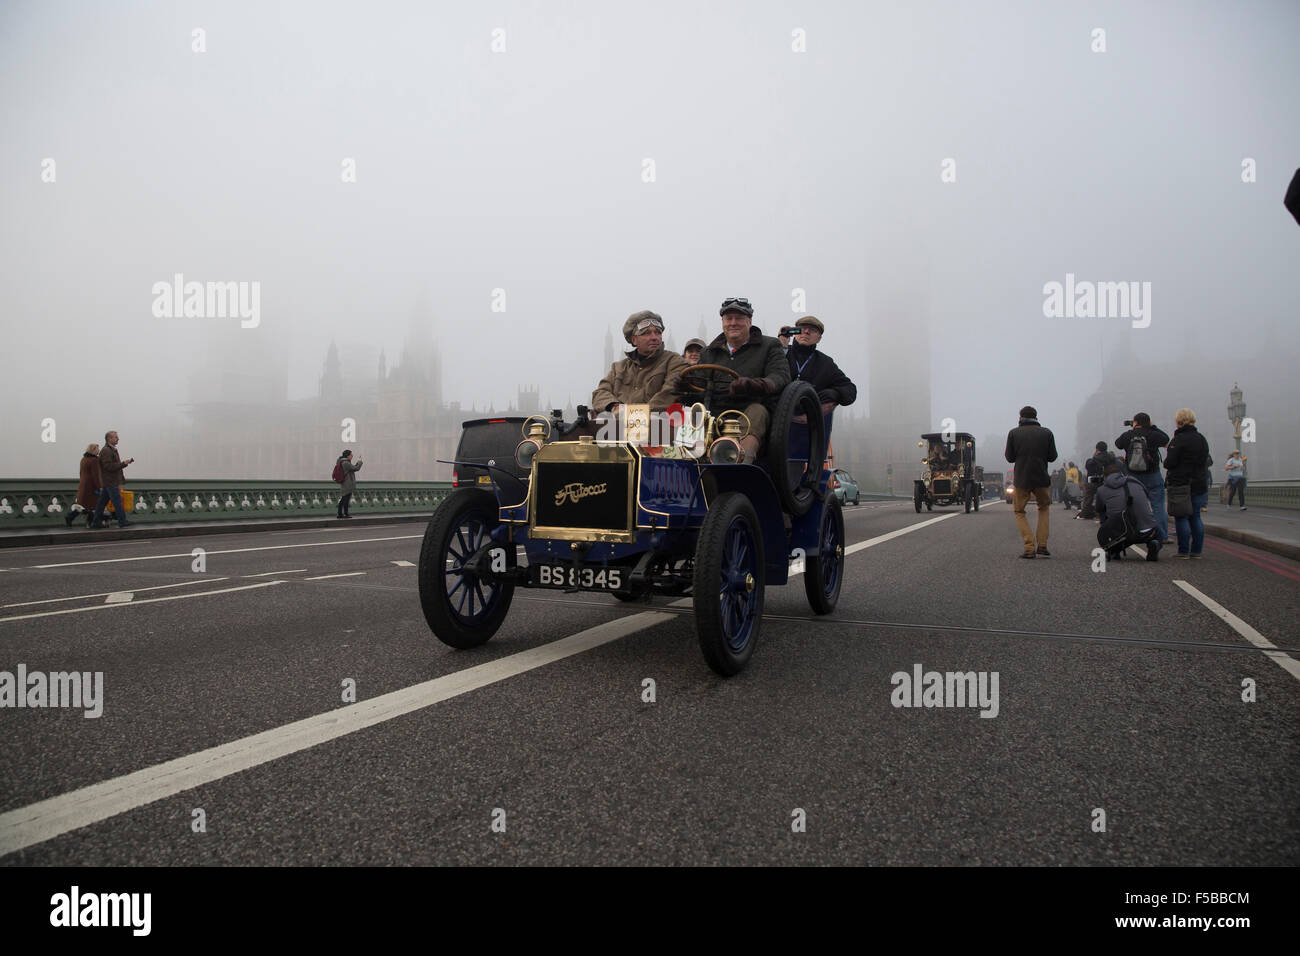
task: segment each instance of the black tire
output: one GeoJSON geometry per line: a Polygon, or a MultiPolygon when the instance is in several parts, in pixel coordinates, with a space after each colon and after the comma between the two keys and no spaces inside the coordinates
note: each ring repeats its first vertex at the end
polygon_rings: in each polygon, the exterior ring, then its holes
{"type": "Polygon", "coordinates": [[[825,425],[816,391],[807,382],[792,382],[782,393],[772,416],[767,448],[767,461],[771,477],[783,509],[794,517],[807,513],[816,498],[816,488],[821,478],[825,460],[826,446],[825,425]],[[809,436],[809,461],[805,464],[790,461],[788,451],[792,418],[801,412],[807,417],[809,436]]]}
{"type": "Polygon", "coordinates": [[[933,510],[933,505],[932,501],[928,500],[926,502],[926,510],[932,512],[933,510]]]}
{"type": "Polygon", "coordinates": [[[763,545],[756,513],[748,498],[739,492],[728,492],[719,496],[708,510],[698,536],[694,573],[693,604],[698,639],[706,661],[715,672],[723,676],[732,676],[743,670],[753,653],[759,638],[764,599],[764,568],[763,545]]]}
{"type": "Polygon", "coordinates": [[[972,489],[968,486],[963,496],[964,509],[965,513],[970,513],[972,509],[972,489]]]}
{"type": "Polygon", "coordinates": [[[806,593],[812,610],[817,614],[827,614],[833,611],[837,603],[844,577],[844,545],[845,537],[843,515],[838,500],[829,500],[823,511],[819,539],[819,556],[806,559],[804,578],[806,593]]]}
{"type": "Polygon", "coordinates": [[[856,507],[860,504],[860,492],[857,496],[856,494],[853,503],[856,507]]]}
{"type": "Polygon", "coordinates": [[[914,504],[916,513],[920,513],[923,501],[923,495],[919,486],[914,486],[914,504]]]}
{"type": "Polygon", "coordinates": [[[974,496],[974,511],[979,512],[982,495],[982,493],[974,496]]]}
{"type": "MultiPolygon", "coordinates": [[[[421,548],[418,571],[420,602],[426,621],[436,637],[445,644],[460,649],[469,649],[483,644],[495,634],[509,609],[515,587],[514,580],[478,581],[460,572],[465,562],[499,523],[499,509],[495,497],[489,492],[475,488],[462,488],[452,492],[438,507],[428,525],[421,548]]],[[[508,567],[516,564],[514,544],[506,545],[508,567]]]]}

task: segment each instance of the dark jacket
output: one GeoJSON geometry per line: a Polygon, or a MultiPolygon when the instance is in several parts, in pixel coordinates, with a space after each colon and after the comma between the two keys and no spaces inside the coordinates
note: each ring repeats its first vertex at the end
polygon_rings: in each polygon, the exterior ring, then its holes
{"type": "Polygon", "coordinates": [[[76,502],[88,510],[92,510],[97,506],[99,491],[102,486],[100,460],[94,453],[86,452],[81,459],[79,481],[76,498],[76,502]]]}
{"type": "Polygon", "coordinates": [[[1207,473],[1211,459],[1207,441],[1193,425],[1185,425],[1176,429],[1166,453],[1167,485],[1190,485],[1192,494],[1208,494],[1207,473]]]}
{"type": "Polygon", "coordinates": [[[105,442],[99,454],[99,458],[102,481],[101,487],[118,486],[123,485],[125,464],[123,464],[115,447],[105,442]]]}
{"type": "Polygon", "coordinates": [[[1159,468],[1160,458],[1158,450],[1168,445],[1169,437],[1167,433],[1155,426],[1141,428],[1133,428],[1119,436],[1114,442],[1115,446],[1126,452],[1126,456],[1134,436],[1141,435],[1146,439],[1148,452],[1153,456],[1154,460],[1152,467],[1145,473],[1159,475],[1159,468]]]}
{"type": "Polygon", "coordinates": [[[842,406],[852,405],[857,397],[857,387],[829,356],[818,350],[816,346],[803,346],[795,342],[786,354],[792,381],[806,381],[817,391],[819,399],[824,402],[832,401],[842,406]]]}
{"type": "Polygon", "coordinates": [[[1134,523],[1134,530],[1142,531],[1155,527],[1156,523],[1145,486],[1134,477],[1118,472],[1105,477],[1095,496],[1095,504],[1100,519],[1104,524],[1112,514],[1119,514],[1126,508],[1128,494],[1132,497],[1130,515],[1134,523]]]}
{"type": "Polygon", "coordinates": [[[1048,472],[1048,463],[1056,460],[1058,456],[1053,433],[1033,419],[1020,419],[1019,426],[1008,433],[1004,459],[1015,464],[1013,482],[1016,488],[1029,490],[1050,487],[1051,481],[1048,472]]]}
{"type": "MultiPolygon", "coordinates": [[[[749,395],[732,396],[727,393],[733,379],[728,375],[718,372],[708,373],[713,387],[713,397],[709,410],[713,415],[728,409],[742,409],[751,402],[760,401],[770,407],[774,405],[777,397],[791,380],[789,364],[778,339],[762,335],[759,327],[751,326],[750,339],[732,354],[726,343],[725,336],[721,334],[702,352],[699,364],[717,364],[733,369],[742,377],[765,378],[773,384],[775,390],[768,396],[749,395]]],[[[689,401],[701,400],[702,396],[695,394],[686,396],[689,401]]],[[[698,383],[703,374],[689,376],[698,383]]]]}
{"type": "Polygon", "coordinates": [[[1099,484],[1103,476],[1106,466],[1116,461],[1115,455],[1109,451],[1096,453],[1085,462],[1085,469],[1090,482],[1099,484]]]}

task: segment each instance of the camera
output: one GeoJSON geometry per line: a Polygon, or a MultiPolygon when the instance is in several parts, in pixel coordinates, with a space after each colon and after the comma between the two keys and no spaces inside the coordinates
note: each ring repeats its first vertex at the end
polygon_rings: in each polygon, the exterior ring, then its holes
{"type": "Polygon", "coordinates": [[[783,337],[788,336],[797,336],[802,330],[795,326],[787,326],[781,328],[779,335],[783,337]]]}
{"type": "Polygon", "coordinates": [[[1123,423],[1124,426],[1131,428],[1133,427],[1133,420],[1125,420],[1123,423]]]}

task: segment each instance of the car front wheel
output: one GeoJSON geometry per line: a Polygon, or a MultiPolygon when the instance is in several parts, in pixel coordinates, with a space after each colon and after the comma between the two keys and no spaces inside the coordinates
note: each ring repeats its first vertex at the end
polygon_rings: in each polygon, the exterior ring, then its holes
{"type": "MultiPolygon", "coordinates": [[[[477,488],[463,488],[455,491],[442,502],[430,521],[423,539],[418,568],[418,581],[421,606],[427,623],[437,638],[445,644],[460,649],[476,647],[490,639],[500,626],[511,604],[515,583],[509,579],[481,578],[467,565],[474,554],[490,541],[490,532],[500,524],[498,506],[494,495],[477,488]]],[[[514,565],[514,545],[509,544],[504,547],[509,567],[514,565]]]]}
{"type": "Polygon", "coordinates": [[[728,492],[719,496],[710,507],[699,532],[694,569],[693,602],[697,633],[703,655],[711,668],[721,676],[731,676],[743,670],[753,653],[758,640],[764,601],[764,567],[763,544],[755,511],[748,498],[739,492],[728,492]]]}

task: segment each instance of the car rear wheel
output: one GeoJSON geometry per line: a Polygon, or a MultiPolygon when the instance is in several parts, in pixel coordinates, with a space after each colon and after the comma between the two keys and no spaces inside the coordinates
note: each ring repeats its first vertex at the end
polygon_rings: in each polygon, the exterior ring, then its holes
{"type": "MultiPolygon", "coordinates": [[[[436,637],[445,644],[460,649],[476,647],[490,639],[502,623],[512,601],[515,583],[508,579],[481,579],[465,565],[479,549],[490,540],[490,533],[499,523],[499,509],[494,495],[476,488],[462,488],[451,493],[436,510],[425,532],[418,567],[418,580],[421,605],[426,621],[436,637]]],[[[507,565],[515,565],[513,545],[506,545],[507,565]]]]}
{"type": "Polygon", "coordinates": [[[714,671],[724,677],[740,673],[751,658],[758,640],[764,601],[764,567],[763,544],[755,511],[748,498],[739,492],[728,492],[719,496],[710,507],[699,532],[694,569],[693,603],[697,634],[705,660],[714,671]]]}
{"type": "Polygon", "coordinates": [[[827,501],[822,515],[817,556],[808,558],[805,563],[804,582],[809,603],[816,614],[827,614],[835,609],[843,581],[844,561],[844,527],[843,514],[838,501],[827,501]]]}

